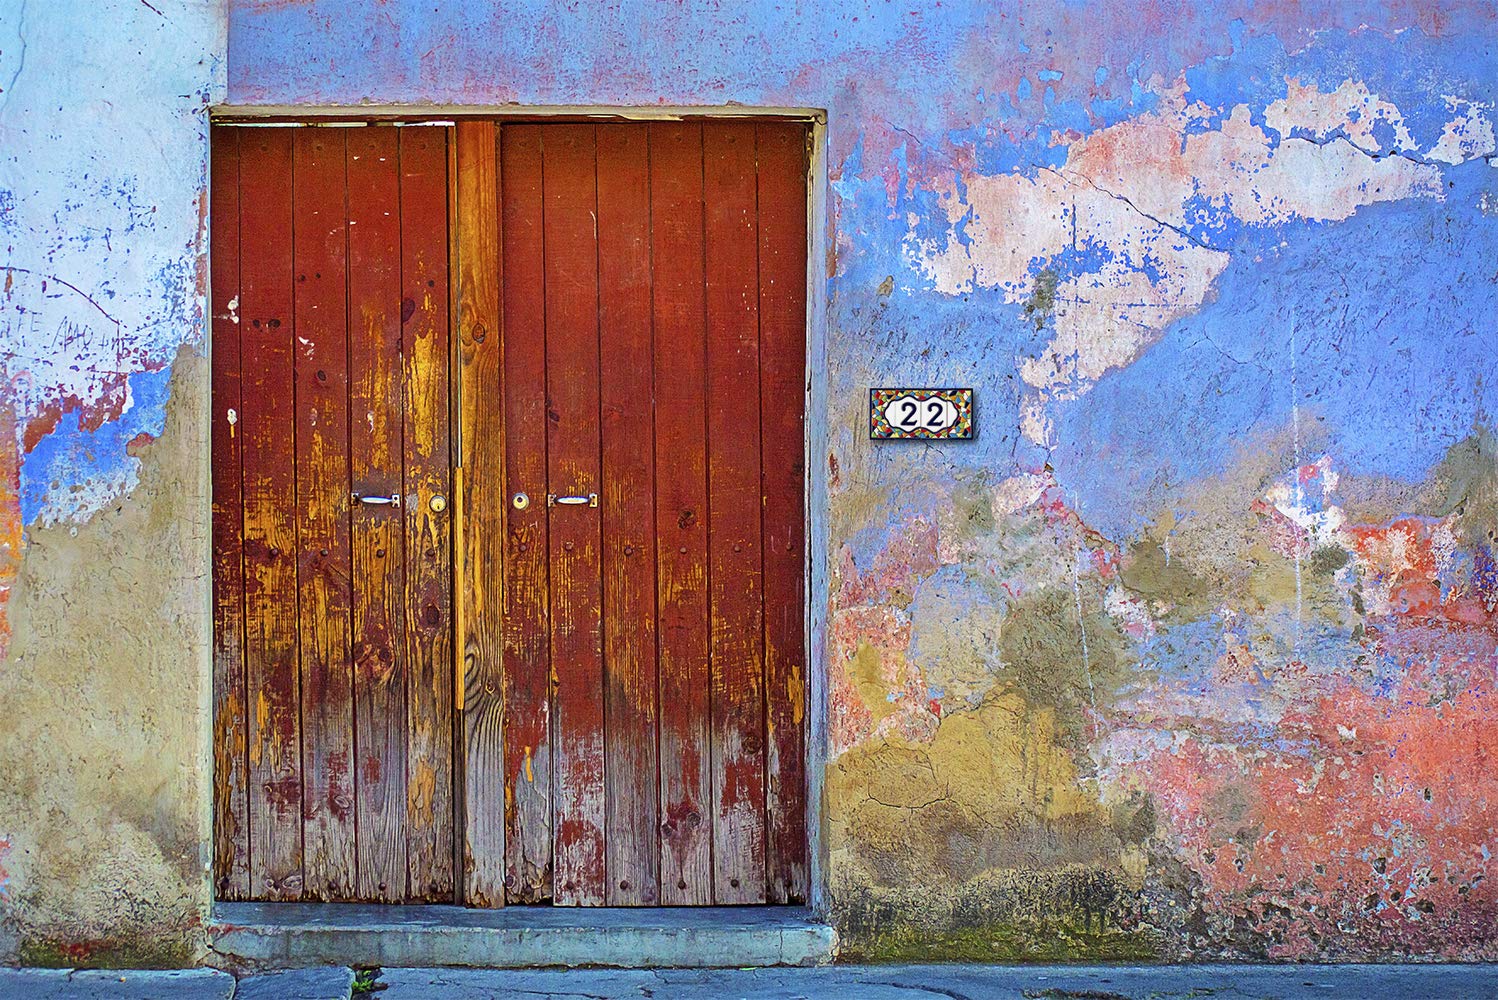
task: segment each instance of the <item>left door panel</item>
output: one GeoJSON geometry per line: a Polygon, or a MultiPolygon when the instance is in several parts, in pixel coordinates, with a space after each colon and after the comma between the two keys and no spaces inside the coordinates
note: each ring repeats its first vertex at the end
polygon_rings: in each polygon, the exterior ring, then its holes
{"type": "Polygon", "coordinates": [[[453,699],[448,361],[448,133],[444,127],[280,128],[219,126],[214,128],[211,196],[215,745],[215,879],[221,900],[452,901],[454,892],[453,699]]]}

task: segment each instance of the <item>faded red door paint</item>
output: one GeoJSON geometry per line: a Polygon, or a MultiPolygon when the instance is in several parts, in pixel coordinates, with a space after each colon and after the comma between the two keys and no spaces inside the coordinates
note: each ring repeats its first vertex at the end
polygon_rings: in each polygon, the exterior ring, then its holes
{"type": "MultiPolygon", "coordinates": [[[[216,874],[222,899],[446,900],[462,872],[472,904],[548,901],[569,905],[693,905],[803,902],[807,897],[803,478],[807,132],[796,123],[722,122],[517,124],[460,133],[456,192],[448,173],[449,131],[441,128],[215,129],[213,194],[216,874]],[[465,655],[464,702],[455,705],[451,513],[432,506],[453,487],[449,388],[449,208],[455,205],[464,308],[503,327],[503,353],[478,366],[462,405],[504,433],[465,435],[465,655]],[[454,830],[455,773],[464,777],[466,836],[454,830]],[[457,709],[464,711],[464,760],[453,760],[457,709]]],[[[464,365],[485,339],[482,323],[463,342],[464,365]]]]}
{"type": "Polygon", "coordinates": [[[500,129],[507,525],[504,652],[507,899],[572,905],[695,905],[802,901],[806,898],[803,455],[806,240],[806,130],[782,121],[711,123],[504,125],[500,129]]]}
{"type": "Polygon", "coordinates": [[[452,603],[450,517],[431,502],[449,493],[447,135],[445,129],[382,126],[353,129],[215,128],[212,200],[215,673],[215,873],[220,899],[452,901],[454,890],[452,603]]]}

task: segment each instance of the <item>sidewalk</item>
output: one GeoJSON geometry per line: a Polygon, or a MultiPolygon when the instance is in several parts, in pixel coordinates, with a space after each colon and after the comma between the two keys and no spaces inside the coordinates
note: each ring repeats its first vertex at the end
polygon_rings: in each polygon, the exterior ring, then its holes
{"type": "Polygon", "coordinates": [[[849,966],[739,970],[554,970],[390,969],[360,976],[356,987],[354,970],[333,968],[253,975],[238,980],[217,970],[137,971],[0,970],[0,1000],[347,1000],[350,996],[384,1000],[492,1000],[513,997],[528,1000],[739,1000],[1134,1000],[1343,998],[1461,1000],[1498,997],[1498,965],[1372,965],[1103,967],[926,965],[922,966],[849,966]]]}

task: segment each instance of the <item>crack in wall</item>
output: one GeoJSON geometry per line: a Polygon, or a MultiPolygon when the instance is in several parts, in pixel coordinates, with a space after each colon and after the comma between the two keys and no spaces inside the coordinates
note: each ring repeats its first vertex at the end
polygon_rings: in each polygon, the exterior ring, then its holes
{"type": "Polygon", "coordinates": [[[1179,226],[1165,221],[1143,210],[1131,199],[1127,196],[1104,187],[1085,174],[1078,171],[1041,165],[1040,169],[1053,174],[1068,184],[1075,184],[1074,177],[1099,193],[1124,204],[1138,215],[1163,229],[1174,233],[1201,249],[1219,253],[1228,252],[1210,244],[1179,226]]]}
{"type": "Polygon", "coordinates": [[[17,37],[20,44],[17,66],[0,98],[0,103],[8,104],[11,95],[24,67],[27,50],[27,40],[24,28],[27,8],[29,0],[21,0],[17,12],[17,37]]]}

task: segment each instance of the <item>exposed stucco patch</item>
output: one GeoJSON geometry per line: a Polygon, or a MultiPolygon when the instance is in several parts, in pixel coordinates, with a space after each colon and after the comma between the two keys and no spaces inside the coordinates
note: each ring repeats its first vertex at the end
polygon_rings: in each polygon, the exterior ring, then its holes
{"type": "Polygon", "coordinates": [[[0,727],[0,807],[12,848],[3,862],[10,875],[0,905],[8,946],[27,960],[76,965],[193,961],[202,951],[199,926],[208,901],[206,793],[212,760],[206,756],[209,685],[206,598],[207,551],[205,437],[206,360],[184,347],[173,365],[172,393],[161,438],[141,449],[140,483],[132,493],[82,525],[35,529],[9,605],[16,636],[0,669],[0,700],[6,721],[0,727]]]}

